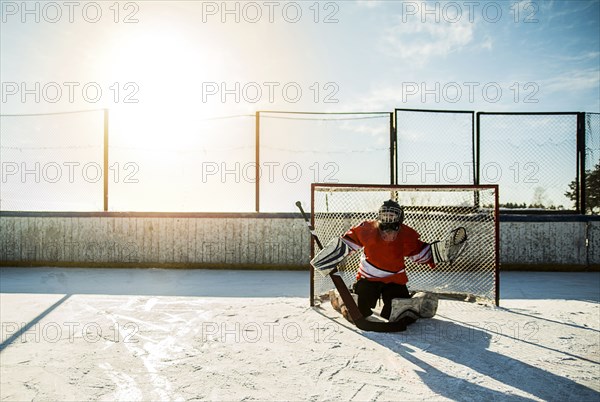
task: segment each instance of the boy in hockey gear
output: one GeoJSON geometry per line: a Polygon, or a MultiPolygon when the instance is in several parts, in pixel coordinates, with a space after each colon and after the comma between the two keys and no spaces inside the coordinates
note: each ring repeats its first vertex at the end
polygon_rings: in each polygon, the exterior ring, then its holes
{"type": "MultiPolygon", "coordinates": [[[[360,262],[358,274],[353,289],[358,298],[358,308],[364,317],[370,316],[380,296],[383,302],[381,317],[394,320],[407,319],[410,324],[418,317],[432,317],[437,307],[437,299],[429,294],[421,294],[413,300],[408,292],[404,258],[409,256],[414,262],[427,264],[433,268],[436,262],[445,260],[435,258],[439,247],[437,243],[428,244],[420,240],[420,235],[413,229],[403,223],[404,211],[395,201],[389,200],[384,202],[378,212],[378,219],[363,222],[347,231],[340,239],[335,239],[319,253],[311,262],[317,271],[328,273],[348,254],[362,248],[364,252],[360,262]],[[391,318],[393,299],[407,299],[394,302],[394,316],[391,318]]],[[[343,311],[343,303],[339,300],[332,300],[332,306],[337,306],[343,311]]],[[[446,251],[442,250],[439,254],[445,256],[446,251]]],[[[336,298],[335,292],[330,297],[336,298]]]]}
{"type": "MultiPolygon", "coordinates": [[[[420,236],[415,230],[404,224],[404,211],[396,201],[388,200],[383,203],[378,212],[378,219],[373,221],[365,221],[349,230],[342,236],[342,240],[352,250],[363,248],[364,254],[360,262],[357,280],[353,287],[355,292],[358,296],[358,308],[364,316],[370,316],[380,296],[383,302],[383,307],[380,314],[383,318],[390,319],[393,299],[411,299],[407,286],[408,278],[406,274],[404,258],[409,257],[415,262],[429,265],[433,268],[435,264],[432,254],[431,245],[420,240],[420,236]]],[[[411,303],[406,310],[414,310],[418,315],[420,303],[411,303]]],[[[414,300],[423,300],[424,297],[414,300]]]]}

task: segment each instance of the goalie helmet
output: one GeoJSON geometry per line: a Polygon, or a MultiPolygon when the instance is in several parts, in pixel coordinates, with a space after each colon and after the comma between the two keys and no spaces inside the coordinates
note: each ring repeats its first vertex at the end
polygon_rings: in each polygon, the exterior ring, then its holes
{"type": "Polygon", "coordinates": [[[378,212],[378,220],[380,229],[385,232],[388,231],[398,231],[398,230],[404,219],[404,212],[402,208],[398,203],[392,200],[388,200],[383,203],[378,212]]]}

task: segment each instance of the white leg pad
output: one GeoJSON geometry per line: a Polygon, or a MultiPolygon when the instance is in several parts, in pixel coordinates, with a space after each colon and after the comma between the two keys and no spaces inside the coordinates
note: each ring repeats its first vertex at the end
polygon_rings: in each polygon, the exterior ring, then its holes
{"type": "Polygon", "coordinates": [[[411,310],[417,313],[422,318],[431,318],[437,313],[438,300],[437,296],[431,293],[422,292],[418,292],[411,298],[402,299],[400,298],[392,300],[392,311],[390,317],[390,321],[398,321],[407,310],[411,310]]]}

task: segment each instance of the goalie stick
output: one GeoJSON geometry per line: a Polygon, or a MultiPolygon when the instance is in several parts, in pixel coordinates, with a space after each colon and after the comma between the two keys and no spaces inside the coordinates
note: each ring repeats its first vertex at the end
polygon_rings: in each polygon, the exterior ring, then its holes
{"type": "MultiPolygon", "coordinates": [[[[377,332],[400,332],[406,330],[406,324],[402,322],[375,322],[367,320],[361,313],[357,305],[348,288],[339,274],[336,267],[328,274],[332,280],[339,294],[343,301],[354,324],[361,330],[377,332]]],[[[297,200],[296,204],[310,232],[313,239],[321,250],[323,246],[317,235],[315,230],[303,208],[301,202],[297,200]]]]}

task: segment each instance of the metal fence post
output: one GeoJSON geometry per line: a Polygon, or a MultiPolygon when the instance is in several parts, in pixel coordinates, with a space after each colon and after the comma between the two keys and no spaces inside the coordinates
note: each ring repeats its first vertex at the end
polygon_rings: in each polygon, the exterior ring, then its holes
{"type": "Polygon", "coordinates": [[[103,201],[103,209],[106,213],[109,208],[108,192],[109,190],[108,185],[109,181],[108,179],[109,165],[108,167],[109,161],[109,110],[104,108],[104,131],[103,168],[104,178],[103,201]]]}
{"type": "Polygon", "coordinates": [[[255,172],[255,212],[260,212],[260,111],[255,112],[255,165],[256,163],[255,172]]]}
{"type": "Polygon", "coordinates": [[[577,181],[578,190],[577,201],[577,208],[578,212],[584,215],[586,214],[586,191],[585,148],[586,150],[585,143],[585,113],[579,112],[577,115],[577,159],[578,167],[577,171],[579,177],[577,181]]]}

